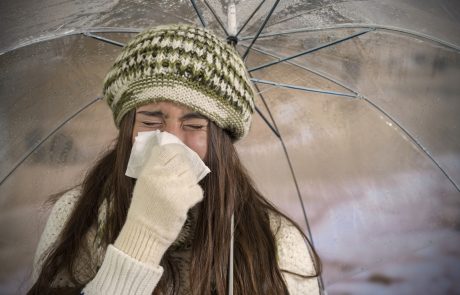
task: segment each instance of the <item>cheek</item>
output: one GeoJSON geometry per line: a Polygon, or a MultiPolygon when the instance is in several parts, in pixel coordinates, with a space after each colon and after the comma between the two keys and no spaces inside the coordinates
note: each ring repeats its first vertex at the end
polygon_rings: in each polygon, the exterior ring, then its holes
{"type": "Polygon", "coordinates": [[[198,133],[189,135],[185,137],[184,143],[198,154],[203,161],[205,157],[207,152],[207,134],[204,132],[200,133],[198,133]]]}

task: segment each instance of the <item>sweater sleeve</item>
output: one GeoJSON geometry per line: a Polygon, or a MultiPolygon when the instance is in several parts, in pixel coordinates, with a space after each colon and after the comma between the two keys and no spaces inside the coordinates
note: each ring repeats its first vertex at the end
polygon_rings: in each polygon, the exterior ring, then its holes
{"type": "MultiPolygon", "coordinates": [[[[161,266],[153,266],[142,263],[129,256],[116,248],[112,245],[109,245],[105,254],[103,262],[95,277],[85,286],[82,292],[84,294],[128,294],[144,295],[151,294],[161,277],[163,270],[161,266]]],[[[49,250],[58,238],[73,210],[78,200],[80,194],[79,190],[71,190],[63,195],[54,205],[52,209],[38,244],[34,259],[32,278],[33,284],[37,280],[41,271],[44,259],[46,259],[49,250]]],[[[59,273],[57,278],[51,285],[56,288],[74,287],[69,276],[64,273],[59,273]]]]}
{"type": "Polygon", "coordinates": [[[302,235],[294,225],[284,218],[280,216],[271,216],[271,221],[272,229],[275,234],[275,238],[277,245],[277,257],[280,269],[287,285],[288,289],[290,295],[320,294],[318,279],[316,277],[310,278],[305,278],[301,276],[310,276],[315,274],[315,268],[310,251],[302,235]]]}
{"type": "Polygon", "coordinates": [[[124,294],[129,295],[151,295],[161,277],[163,270],[161,266],[151,266],[134,259],[112,245],[109,245],[103,262],[101,267],[93,280],[89,282],[83,290],[81,294],[92,295],[107,294],[120,295],[124,294]]]}

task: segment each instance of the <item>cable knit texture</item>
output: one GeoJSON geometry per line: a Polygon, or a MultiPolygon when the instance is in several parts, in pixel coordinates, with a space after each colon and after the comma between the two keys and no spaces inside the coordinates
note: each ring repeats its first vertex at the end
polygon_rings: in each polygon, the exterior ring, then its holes
{"type": "MultiPolygon", "coordinates": [[[[95,242],[96,225],[90,231],[85,238],[89,246],[90,252],[83,251],[77,255],[77,279],[84,284],[87,284],[83,292],[87,294],[151,294],[160,278],[163,271],[161,266],[142,262],[113,246],[103,247],[99,250],[95,242]]],[[[314,268],[310,254],[300,233],[289,221],[277,215],[270,214],[270,224],[275,236],[278,250],[277,257],[281,270],[307,275],[314,273],[314,268]]],[[[55,241],[78,200],[80,192],[77,188],[63,195],[54,206],[49,217],[37,249],[34,261],[33,281],[36,280],[41,269],[42,261],[39,257],[46,256],[46,251],[55,241]]],[[[191,294],[185,282],[188,282],[191,256],[191,246],[186,243],[193,231],[194,207],[189,213],[188,217],[177,238],[171,246],[174,250],[173,259],[179,269],[181,282],[180,294],[191,294]]],[[[283,271],[283,275],[291,295],[320,294],[317,279],[306,279],[283,271]]],[[[52,285],[56,287],[73,287],[67,273],[61,271],[52,285]]],[[[107,210],[100,208],[99,213],[99,219],[103,220],[107,210]]]]}
{"type": "MultiPolygon", "coordinates": [[[[153,289],[161,276],[162,270],[161,266],[152,267],[144,263],[140,263],[109,244],[105,253],[98,253],[97,247],[93,247],[90,253],[79,253],[77,261],[77,277],[82,283],[90,283],[91,279],[96,281],[101,279],[101,264],[109,264],[122,260],[119,256],[125,258],[124,263],[119,263],[124,269],[133,270],[137,267],[135,273],[145,276],[145,280],[124,281],[112,275],[112,280],[105,278],[104,282],[109,285],[118,285],[123,293],[90,293],[85,289],[86,294],[144,294],[143,293],[128,292],[125,286],[132,286],[137,283],[139,287],[145,283],[153,289]],[[95,271],[92,277],[78,274],[86,274],[88,269],[99,269],[96,275],[95,271]],[[105,256],[105,260],[100,259],[105,256]]],[[[293,225],[283,218],[270,214],[271,229],[274,232],[278,249],[277,258],[281,269],[302,274],[314,274],[314,267],[310,255],[301,235],[293,225]]],[[[41,256],[46,255],[46,251],[57,238],[79,197],[80,191],[76,189],[66,193],[57,201],[52,210],[37,248],[34,261],[33,282],[37,279],[42,263],[41,256]]],[[[283,273],[291,295],[319,294],[319,287],[316,279],[307,279],[288,273],[283,273]]],[[[180,247],[174,254],[174,260],[179,267],[182,279],[187,281],[190,261],[190,247],[180,247]]],[[[61,272],[52,285],[56,287],[73,287],[67,273],[61,272]]],[[[183,244],[184,239],[190,229],[186,223],[172,247],[177,246],[175,243],[183,244]]],[[[87,234],[86,239],[89,245],[94,245],[95,228],[87,234]]],[[[181,287],[181,294],[189,294],[190,290],[181,287]]],[[[101,208],[100,213],[102,219],[106,211],[101,208]]],[[[136,279],[133,277],[123,276],[127,279],[136,279]]],[[[150,288],[145,294],[150,294],[150,288]]]]}

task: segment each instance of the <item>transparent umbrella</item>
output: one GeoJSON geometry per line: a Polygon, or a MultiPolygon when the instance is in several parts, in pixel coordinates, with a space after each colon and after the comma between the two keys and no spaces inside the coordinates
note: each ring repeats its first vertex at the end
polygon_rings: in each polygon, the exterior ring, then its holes
{"type": "MultiPolygon", "coordinates": [[[[459,292],[460,234],[460,142],[459,138],[460,6],[453,1],[337,1],[248,1],[236,2],[238,49],[245,58],[258,93],[256,100],[257,109],[250,135],[237,145],[241,156],[260,189],[268,198],[299,223],[310,237],[324,264],[323,285],[327,294],[452,294],[459,292]]],[[[84,173],[116,135],[109,110],[100,99],[103,78],[124,43],[143,28],[166,23],[194,23],[206,26],[225,38],[229,35],[228,19],[229,1],[49,1],[3,1],[0,5],[2,41],[0,45],[0,218],[1,244],[0,294],[24,293],[28,286],[33,254],[49,210],[41,204],[50,195],[78,183],[84,173]]]]}

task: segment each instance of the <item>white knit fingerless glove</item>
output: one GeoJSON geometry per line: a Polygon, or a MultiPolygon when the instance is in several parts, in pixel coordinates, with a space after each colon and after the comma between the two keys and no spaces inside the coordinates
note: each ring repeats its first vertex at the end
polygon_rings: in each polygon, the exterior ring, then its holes
{"type": "Polygon", "coordinates": [[[186,154],[186,148],[179,144],[167,144],[160,146],[155,146],[143,168],[135,186],[131,203],[125,224],[115,242],[114,246],[123,252],[141,262],[153,265],[158,265],[164,253],[180,233],[181,229],[185,222],[188,210],[204,198],[201,187],[197,183],[197,179],[192,170],[190,161],[186,154]]]}

